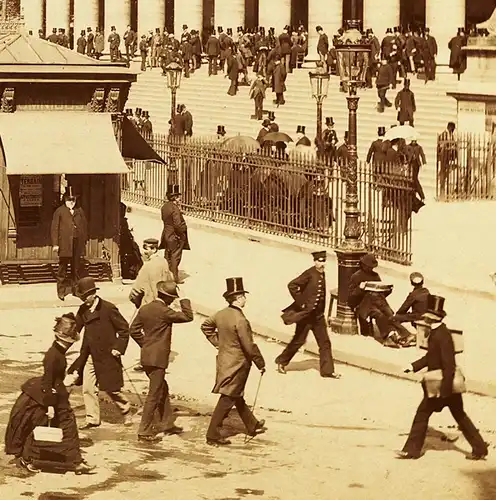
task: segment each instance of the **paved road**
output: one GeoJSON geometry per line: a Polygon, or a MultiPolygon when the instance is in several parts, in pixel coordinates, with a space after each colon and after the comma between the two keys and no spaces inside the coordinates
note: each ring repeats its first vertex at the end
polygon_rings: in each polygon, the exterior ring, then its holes
{"type": "MultiPolygon", "coordinates": [[[[217,399],[210,392],[214,380],[215,351],[201,335],[198,318],[193,324],[176,326],[173,342],[174,355],[168,378],[178,412],[178,423],[187,430],[183,435],[168,438],[155,447],[139,445],[136,440],[137,421],[131,429],[121,426],[115,410],[105,402],[103,406],[106,421],[99,430],[84,433],[86,459],[99,467],[93,476],[41,474],[27,478],[8,463],[9,457],[0,456],[0,498],[11,500],[30,498],[42,500],[118,500],[159,498],[163,495],[183,500],[227,500],[255,498],[270,500],[338,499],[377,500],[400,495],[403,500],[415,500],[419,498],[488,500],[496,498],[496,477],[493,457],[482,463],[467,462],[463,456],[470,450],[463,437],[453,444],[441,440],[442,433],[455,434],[449,412],[433,416],[425,456],[419,461],[397,461],[392,452],[402,445],[421,394],[419,385],[339,365],[343,378],[339,381],[319,378],[316,358],[303,353],[298,355],[286,376],[275,373],[273,360],[282,347],[259,338],[258,342],[269,366],[260,391],[257,415],[267,420],[268,432],[245,445],[239,419],[230,416],[225,429],[233,436],[233,445],[225,449],[208,448],[204,438],[210,412],[217,399]]],[[[52,322],[57,310],[39,309],[29,315],[0,310],[0,381],[0,424],[2,433],[20,383],[39,369],[42,353],[50,343],[52,322]]],[[[488,440],[492,440],[496,400],[467,395],[466,408],[488,440]]],[[[139,351],[132,341],[123,363],[128,367],[135,363],[139,351]]],[[[258,372],[254,369],[247,390],[247,401],[252,402],[258,381],[258,372]]],[[[71,399],[79,420],[83,417],[82,399],[78,389],[71,399]]],[[[139,393],[145,388],[143,375],[130,371],[134,385],[139,393]]],[[[122,312],[129,317],[133,310],[126,306],[122,312]]],[[[134,388],[127,382],[126,389],[132,392],[134,388]]]]}

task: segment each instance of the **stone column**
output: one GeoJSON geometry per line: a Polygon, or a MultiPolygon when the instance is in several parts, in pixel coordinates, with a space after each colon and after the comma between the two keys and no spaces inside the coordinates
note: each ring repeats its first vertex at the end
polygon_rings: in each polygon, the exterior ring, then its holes
{"type": "Polygon", "coordinates": [[[130,22],[131,12],[131,0],[105,0],[105,30],[104,34],[106,47],[108,44],[108,37],[111,31],[111,26],[115,26],[117,32],[121,37],[121,51],[125,52],[123,42],[123,36],[130,22]]]}
{"type": "MultiPolygon", "coordinates": [[[[203,25],[203,0],[175,0],[174,13],[174,26],[175,36],[179,38],[182,31],[182,27],[185,23],[191,31],[193,28],[201,33],[203,25]]],[[[238,0],[230,0],[234,3],[238,3],[238,0]]],[[[217,0],[217,3],[222,1],[226,2],[226,0],[217,0]]]]}
{"type": "Polygon", "coordinates": [[[137,17],[138,25],[138,35],[140,36],[147,33],[151,30],[155,31],[156,27],[162,30],[165,25],[165,0],[138,0],[138,13],[137,17]]]}
{"type": "Polygon", "coordinates": [[[85,30],[89,27],[92,28],[93,33],[95,33],[95,28],[98,27],[99,17],[99,0],[74,0],[74,36],[75,42],[78,38],[81,30],[85,30]]]}
{"type": "Polygon", "coordinates": [[[342,0],[327,0],[327,3],[320,0],[309,0],[308,22],[309,42],[309,57],[313,58],[317,58],[317,44],[319,36],[316,31],[317,26],[321,25],[329,38],[329,42],[332,43],[332,37],[336,34],[338,29],[342,27],[343,22],[342,18],[343,14],[342,8],[343,4],[342,0]]]}
{"type": "Polygon", "coordinates": [[[364,0],[363,11],[363,25],[364,29],[372,28],[380,42],[385,35],[385,33],[387,28],[393,28],[400,24],[400,0],[381,0],[380,8],[375,0],[364,0]]]}
{"type": "Polygon", "coordinates": [[[65,28],[67,35],[69,31],[70,4],[70,0],[46,0],[46,28],[47,34],[51,33],[53,28],[65,28]]]}
{"type": "Polygon", "coordinates": [[[238,26],[244,27],[245,21],[245,0],[215,0],[215,8],[214,12],[215,28],[222,26],[225,32],[228,27],[232,28],[235,34],[238,26]]]}
{"type": "MultiPolygon", "coordinates": [[[[42,28],[43,24],[44,11],[43,6],[43,0],[21,0],[21,13],[24,17],[25,27],[27,31],[32,30],[34,36],[37,36],[38,30],[42,28]]],[[[51,33],[51,29],[49,32],[47,27],[47,35],[51,33]]]]}
{"type": "Polygon", "coordinates": [[[276,35],[279,35],[285,26],[290,24],[291,20],[291,0],[259,0],[259,25],[265,27],[267,31],[271,27],[275,28],[276,35]]]}
{"type": "Polygon", "coordinates": [[[441,2],[433,0],[426,0],[426,26],[430,28],[430,34],[436,38],[438,46],[438,56],[436,62],[439,64],[449,64],[449,53],[448,44],[451,38],[457,35],[457,28],[465,26],[466,18],[466,5],[465,0],[452,0],[448,3],[441,2]]]}

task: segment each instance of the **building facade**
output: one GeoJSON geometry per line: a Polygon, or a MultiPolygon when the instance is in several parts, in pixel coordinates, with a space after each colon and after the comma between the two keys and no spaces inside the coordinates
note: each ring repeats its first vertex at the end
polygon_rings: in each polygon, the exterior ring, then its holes
{"type": "Polygon", "coordinates": [[[7,0],[13,8],[23,12],[27,29],[36,33],[40,28],[49,33],[54,28],[65,28],[70,34],[77,34],[88,26],[104,28],[106,36],[113,24],[121,34],[129,24],[140,33],[159,27],[178,34],[182,31],[182,25],[186,24],[191,28],[206,31],[215,26],[232,27],[235,31],[237,26],[252,28],[257,26],[274,27],[278,32],[286,25],[296,26],[301,23],[308,28],[310,38],[309,45],[311,54],[315,50],[316,38],[315,26],[319,24],[332,36],[352,14],[352,3],[356,9],[356,17],[363,21],[363,28],[372,28],[380,38],[388,27],[414,25],[430,27],[432,33],[438,40],[441,58],[446,57],[448,40],[455,35],[458,27],[470,25],[487,20],[495,9],[496,0],[312,0],[7,0]]]}

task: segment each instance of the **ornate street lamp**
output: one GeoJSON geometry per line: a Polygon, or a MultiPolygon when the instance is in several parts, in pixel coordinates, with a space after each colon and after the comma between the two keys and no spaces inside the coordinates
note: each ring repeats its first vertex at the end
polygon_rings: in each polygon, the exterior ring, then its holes
{"type": "Polygon", "coordinates": [[[174,61],[169,64],[165,67],[165,71],[167,80],[167,86],[171,91],[171,124],[175,116],[176,110],[176,93],[180,86],[183,67],[180,64],[174,61]]]}
{"type": "Polygon", "coordinates": [[[317,124],[316,141],[319,154],[323,154],[322,133],[322,106],[324,99],[328,96],[328,91],[330,76],[323,67],[317,67],[316,70],[309,72],[309,75],[312,92],[312,97],[316,98],[317,106],[317,124]]]}
{"type": "Polygon", "coordinates": [[[364,86],[370,51],[370,47],[362,42],[362,35],[356,28],[360,24],[356,21],[348,21],[348,27],[335,47],[337,54],[337,64],[340,78],[345,91],[348,90],[347,100],[349,115],[348,131],[349,135],[348,149],[349,157],[346,170],[346,187],[344,239],[340,247],[336,252],[338,260],[338,303],[336,317],[331,320],[331,326],[334,332],[349,334],[359,334],[356,318],[348,303],[348,293],[350,277],[359,267],[360,258],[366,253],[365,247],[360,237],[360,215],[358,205],[357,172],[357,111],[359,98],[356,94],[356,89],[364,86]]]}

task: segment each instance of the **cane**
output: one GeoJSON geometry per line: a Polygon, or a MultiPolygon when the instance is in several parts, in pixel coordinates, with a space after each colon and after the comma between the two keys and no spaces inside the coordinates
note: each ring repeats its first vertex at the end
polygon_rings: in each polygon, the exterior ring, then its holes
{"type": "MultiPolygon", "coordinates": [[[[254,402],[251,409],[252,413],[254,413],[259,392],[260,391],[261,383],[265,371],[261,372],[259,381],[254,400],[254,402]]],[[[255,436],[250,436],[250,439],[247,433],[246,435],[245,433],[244,442],[245,445],[249,443],[255,436]]]]}

